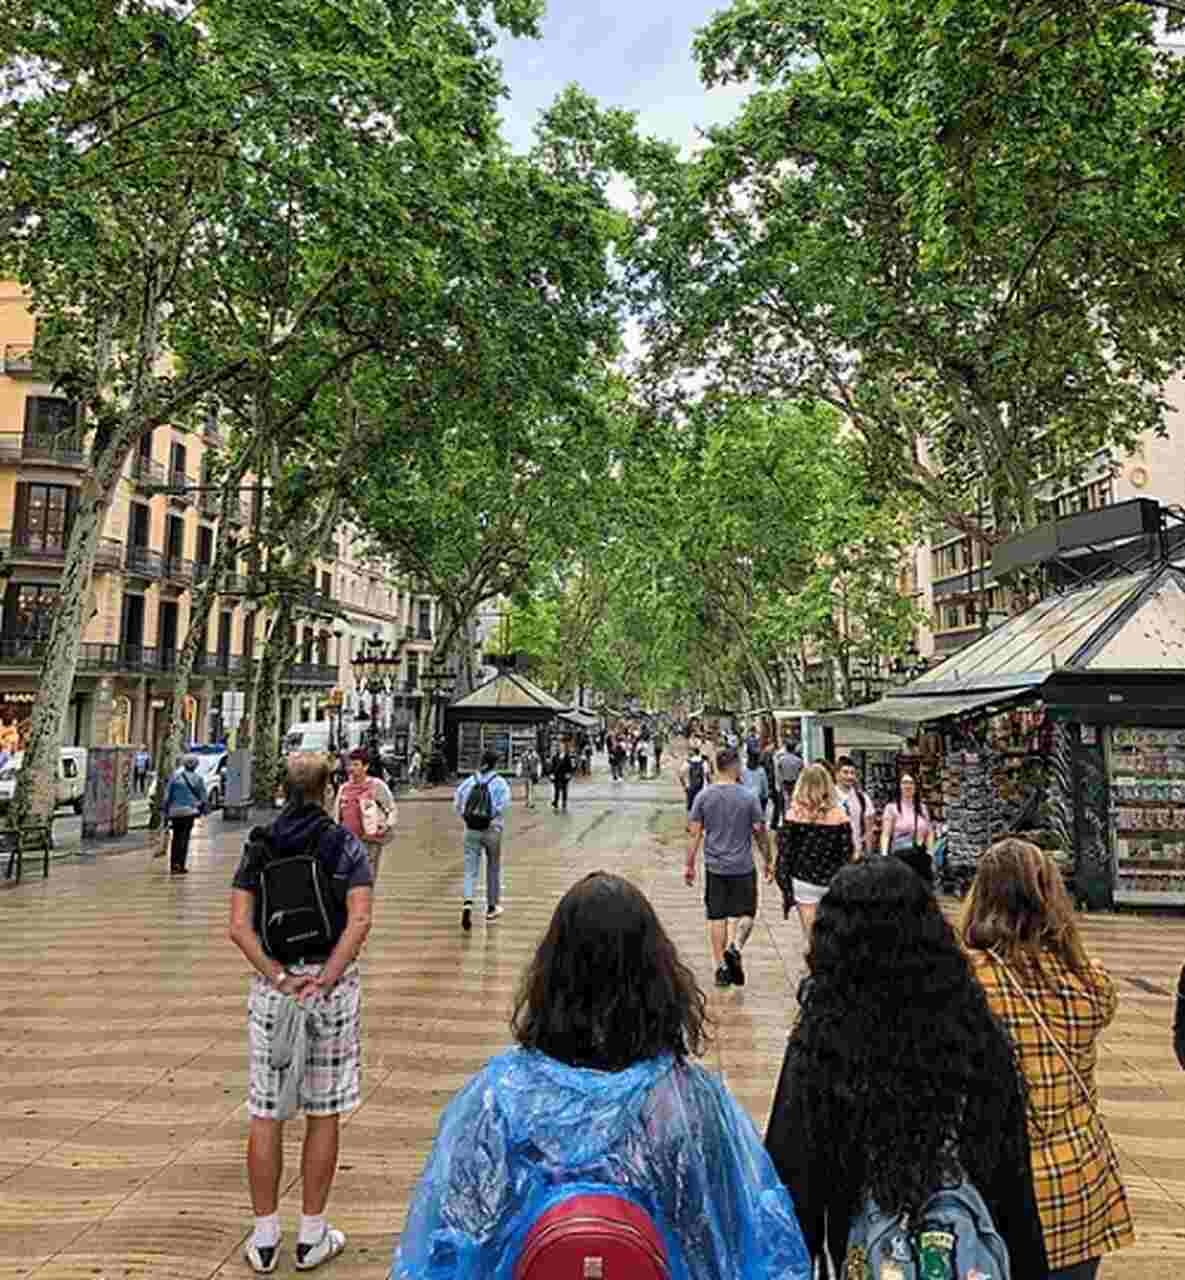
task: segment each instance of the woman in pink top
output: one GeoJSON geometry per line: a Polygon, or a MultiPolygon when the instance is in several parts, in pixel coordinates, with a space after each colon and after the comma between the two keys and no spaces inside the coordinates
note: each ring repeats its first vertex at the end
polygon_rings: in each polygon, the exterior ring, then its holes
{"type": "Polygon", "coordinates": [[[380,778],[370,776],[368,772],[369,755],[366,749],[359,747],[349,754],[348,778],[337,793],[334,811],[334,819],[361,840],[367,851],[373,876],[376,883],[383,843],[393,831],[397,818],[397,810],[394,799],[386,785],[380,778]],[[367,834],[363,818],[363,803],[374,803],[381,829],[376,834],[367,834]]]}
{"type": "Polygon", "coordinates": [[[905,772],[899,779],[896,798],[886,806],[882,816],[880,847],[882,855],[892,854],[899,857],[927,880],[933,880],[933,866],[932,859],[934,832],[924,803],[919,800],[916,778],[905,772]]]}

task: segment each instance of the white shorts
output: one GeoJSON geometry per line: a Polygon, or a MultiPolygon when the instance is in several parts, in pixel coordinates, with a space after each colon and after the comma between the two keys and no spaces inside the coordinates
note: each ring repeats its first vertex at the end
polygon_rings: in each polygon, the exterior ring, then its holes
{"type": "Polygon", "coordinates": [[[827,886],[816,885],[810,882],[793,878],[794,903],[809,906],[816,906],[827,891],[827,886]]]}

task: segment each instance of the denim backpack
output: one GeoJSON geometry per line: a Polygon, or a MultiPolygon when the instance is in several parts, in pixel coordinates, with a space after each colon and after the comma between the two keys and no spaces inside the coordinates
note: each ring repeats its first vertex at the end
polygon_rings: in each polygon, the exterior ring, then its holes
{"type": "Polygon", "coordinates": [[[930,1196],[919,1212],[908,1216],[887,1214],[870,1197],[859,1215],[853,1220],[849,1233],[842,1280],[1010,1280],[1008,1251],[978,1190],[965,1180],[954,1187],[940,1189],[930,1196]]]}

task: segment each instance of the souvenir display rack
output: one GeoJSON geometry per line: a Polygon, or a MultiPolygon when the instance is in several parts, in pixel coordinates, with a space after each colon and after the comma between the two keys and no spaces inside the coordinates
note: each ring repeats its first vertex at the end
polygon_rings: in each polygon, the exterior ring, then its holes
{"type": "Polygon", "coordinates": [[[1185,729],[1114,726],[1109,733],[1108,772],[1112,848],[1114,852],[1115,901],[1150,905],[1171,905],[1185,902],[1185,729]]]}

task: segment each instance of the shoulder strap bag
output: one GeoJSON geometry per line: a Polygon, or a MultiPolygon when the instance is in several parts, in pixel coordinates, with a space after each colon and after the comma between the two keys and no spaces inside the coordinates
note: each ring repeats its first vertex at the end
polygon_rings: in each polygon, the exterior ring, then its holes
{"type": "Polygon", "coordinates": [[[1007,983],[1019,994],[1040,1028],[1060,1056],[1078,1085],[1092,1113],[1097,1114],[1095,1101],[1087,1084],[1075,1066],[1068,1053],[1051,1029],[1038,1008],[998,952],[993,947],[987,952],[998,963],[1007,983]]]}

